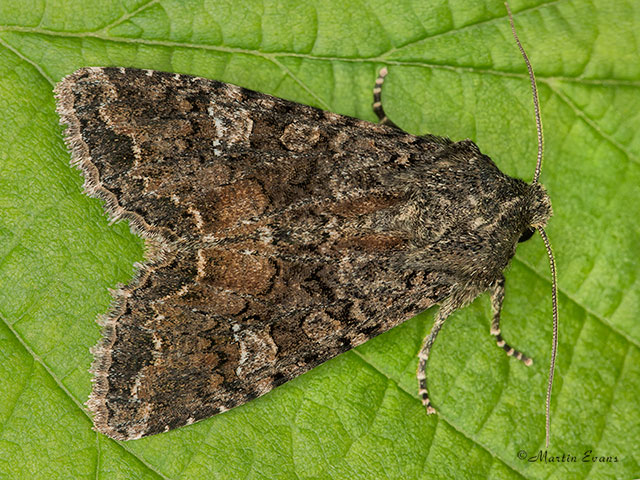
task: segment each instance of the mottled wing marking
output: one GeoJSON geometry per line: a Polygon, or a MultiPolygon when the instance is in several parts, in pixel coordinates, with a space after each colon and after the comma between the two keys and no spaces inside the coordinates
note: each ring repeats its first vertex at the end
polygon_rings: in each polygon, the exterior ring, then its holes
{"type": "Polygon", "coordinates": [[[421,312],[449,293],[451,285],[429,270],[396,269],[414,239],[389,219],[406,209],[409,191],[391,187],[393,177],[430,152],[435,155],[444,145],[392,129],[326,112],[218,82],[192,77],[128,69],[94,68],[77,71],[58,86],[59,106],[75,161],[85,173],[87,192],[105,200],[107,212],[113,217],[129,219],[133,229],[147,240],[147,260],[134,280],[117,291],[113,309],[104,319],[103,339],[95,349],[95,387],[89,402],[98,429],[117,439],[137,438],[187,424],[243,403],[421,312]]]}
{"type": "MultiPolygon", "coordinates": [[[[58,106],[74,162],[84,171],[86,192],[103,200],[111,219],[125,219],[146,242],[146,258],[134,279],[116,292],[113,307],[103,319],[103,338],[94,350],[94,388],[89,401],[97,429],[117,439],[137,438],[192,423],[243,403],[394,326],[447,298],[441,319],[496,284],[514,253],[517,241],[525,230],[550,216],[550,205],[543,189],[506,176],[470,141],[456,142],[433,136],[416,137],[393,128],[330,113],[223,83],[190,76],[132,69],[86,68],[68,77],[57,86],[58,106]]],[[[426,363],[430,342],[421,349],[421,369],[426,363]]],[[[419,384],[427,405],[426,381],[419,384]]]]}

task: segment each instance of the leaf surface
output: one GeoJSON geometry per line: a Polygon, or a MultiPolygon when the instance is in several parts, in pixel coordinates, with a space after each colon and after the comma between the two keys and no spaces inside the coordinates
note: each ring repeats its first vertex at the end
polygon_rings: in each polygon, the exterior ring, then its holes
{"type": "Polygon", "coordinates": [[[491,309],[486,295],[449,319],[433,348],[428,368],[431,397],[440,414],[426,417],[416,393],[416,353],[431,324],[434,309],[246,405],[194,425],[137,441],[119,443],[94,432],[84,404],[91,387],[89,348],[100,338],[95,318],[109,308],[109,288],[132,277],[134,262],[142,260],[143,244],[124,223],[108,225],[99,201],[83,196],[81,174],[70,167],[52,92],[53,84],[82,66],[129,66],[192,74],[220,80],[340,113],[372,120],[371,89],[381,66],[390,68],[382,96],[388,116],[407,131],[473,139],[508,174],[530,180],[535,166],[536,139],[527,72],[512,38],[502,1],[319,1],[301,4],[293,0],[256,1],[4,0],[0,5],[0,396],[0,478],[227,478],[231,479],[314,478],[635,478],[640,476],[640,325],[637,321],[640,299],[640,69],[637,33],[640,23],[640,5],[621,1],[518,1],[511,5],[519,33],[537,73],[545,132],[546,155],[542,175],[556,212],[547,229],[557,258],[560,292],[560,343],[552,410],[552,440],[547,458],[569,455],[576,459],[546,463],[519,459],[520,450],[529,458],[544,450],[544,401],[551,341],[550,275],[545,250],[539,237],[521,245],[509,271],[502,325],[504,338],[536,359],[530,368],[506,357],[489,335],[491,309]],[[589,449],[597,461],[583,459],[589,449]]]}

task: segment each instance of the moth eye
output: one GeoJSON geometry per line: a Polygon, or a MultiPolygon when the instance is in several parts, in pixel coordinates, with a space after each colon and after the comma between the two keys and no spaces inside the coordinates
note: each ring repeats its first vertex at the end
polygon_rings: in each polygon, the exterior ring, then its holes
{"type": "Polygon", "coordinates": [[[531,238],[535,231],[535,229],[530,227],[528,227],[521,235],[518,241],[518,243],[520,243],[526,241],[531,238]]]}

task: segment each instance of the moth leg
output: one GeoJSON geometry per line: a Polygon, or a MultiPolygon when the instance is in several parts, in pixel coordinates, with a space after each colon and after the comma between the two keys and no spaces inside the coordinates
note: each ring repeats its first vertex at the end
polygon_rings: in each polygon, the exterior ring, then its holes
{"type": "Polygon", "coordinates": [[[426,380],[426,365],[431,348],[439,331],[448,317],[455,309],[452,302],[449,298],[440,306],[430,333],[424,340],[420,351],[418,355],[419,361],[417,373],[419,392],[422,398],[422,403],[426,408],[427,414],[432,414],[437,412],[430,404],[430,401],[428,396],[426,380]]]}
{"type": "Polygon", "coordinates": [[[491,329],[490,333],[496,337],[496,341],[498,346],[505,350],[508,356],[513,356],[524,363],[525,365],[529,366],[534,362],[531,358],[507,344],[501,336],[500,327],[500,317],[505,289],[505,280],[503,276],[498,280],[496,281],[492,288],[491,299],[493,314],[491,329]]]}
{"type": "Polygon", "coordinates": [[[392,121],[388,119],[383,109],[381,99],[381,94],[382,84],[384,83],[384,79],[388,73],[387,67],[383,67],[379,72],[373,91],[373,98],[374,100],[372,105],[374,113],[377,115],[380,124],[386,125],[398,128],[392,121]]]}

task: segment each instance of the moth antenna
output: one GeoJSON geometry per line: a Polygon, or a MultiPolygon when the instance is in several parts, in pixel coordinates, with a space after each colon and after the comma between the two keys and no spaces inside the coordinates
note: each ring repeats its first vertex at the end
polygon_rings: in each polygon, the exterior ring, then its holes
{"type": "MultiPolygon", "coordinates": [[[[550,408],[552,388],[557,353],[558,337],[558,316],[557,293],[557,277],[555,261],[549,240],[544,229],[539,225],[537,229],[543,240],[548,254],[552,279],[553,332],[552,351],[546,399],[546,434],[545,439],[547,449],[549,445],[550,433],[550,408]]],[[[520,41],[516,31],[512,14],[509,5],[505,2],[511,28],[514,38],[527,67],[531,84],[533,99],[538,141],[538,151],[537,162],[532,184],[538,183],[541,171],[541,167],[543,155],[543,135],[538,93],[535,77],[533,70],[527,55],[520,41]]]]}
{"type": "Polygon", "coordinates": [[[550,408],[552,387],[556,360],[558,340],[558,316],[557,293],[557,278],[555,261],[549,240],[543,227],[539,226],[537,228],[543,240],[548,254],[552,279],[552,298],[553,320],[553,339],[552,350],[546,400],[546,449],[549,445],[550,431],[550,408]]]}
{"type": "Polygon", "coordinates": [[[536,168],[532,184],[538,183],[540,175],[543,155],[543,137],[542,126],[538,95],[537,86],[533,70],[527,55],[520,41],[515,28],[514,22],[510,8],[506,1],[505,4],[507,10],[512,33],[523,58],[527,67],[530,79],[533,97],[535,117],[536,121],[538,144],[538,152],[536,168]]]}

